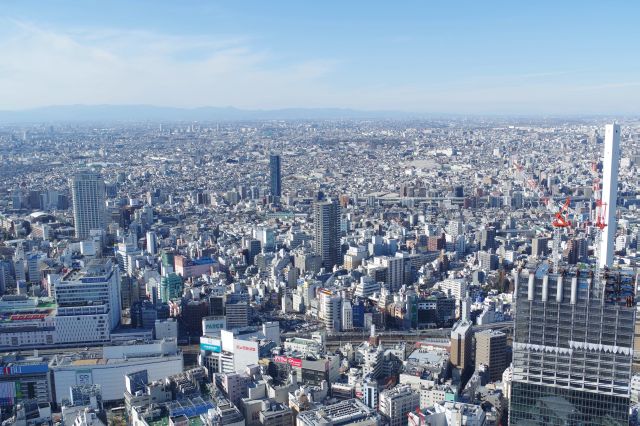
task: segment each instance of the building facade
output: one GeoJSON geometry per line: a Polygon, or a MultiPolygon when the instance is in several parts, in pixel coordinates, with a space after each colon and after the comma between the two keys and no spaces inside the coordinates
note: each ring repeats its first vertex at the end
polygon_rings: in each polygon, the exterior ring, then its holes
{"type": "Polygon", "coordinates": [[[76,238],[84,239],[90,236],[90,230],[99,229],[104,229],[107,223],[106,218],[105,193],[105,184],[100,174],[90,171],[83,171],[76,174],[70,181],[71,192],[72,196],[75,233],[76,238]]]}
{"type": "Polygon", "coordinates": [[[631,368],[633,356],[634,326],[636,311],[633,293],[636,284],[634,274],[621,272],[605,275],[600,286],[591,274],[575,270],[552,274],[524,270],[514,273],[516,304],[515,329],[513,347],[513,378],[509,413],[511,425],[554,424],[627,425],[629,413],[631,368]]]}

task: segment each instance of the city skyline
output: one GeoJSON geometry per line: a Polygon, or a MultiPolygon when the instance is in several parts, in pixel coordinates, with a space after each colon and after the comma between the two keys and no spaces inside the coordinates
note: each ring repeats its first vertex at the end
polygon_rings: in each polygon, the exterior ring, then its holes
{"type": "Polygon", "coordinates": [[[4,94],[0,110],[14,110],[55,105],[143,104],[174,107],[231,106],[243,109],[317,108],[344,108],[422,113],[495,114],[638,114],[634,101],[640,93],[639,61],[633,53],[635,4],[583,6],[573,2],[494,7],[467,2],[454,6],[411,3],[402,8],[389,5],[335,5],[331,7],[280,3],[266,7],[258,2],[242,7],[219,3],[193,3],[190,9],[166,3],[112,3],[108,9],[96,2],[82,9],[69,2],[60,1],[34,7],[32,2],[10,2],[0,14],[0,43],[5,53],[0,60],[0,87],[4,94]]]}
{"type": "Polygon", "coordinates": [[[640,4],[565,2],[311,2],[135,1],[7,0],[0,9],[0,290],[0,426],[324,426],[455,426],[640,425],[640,319],[636,297],[640,284],[640,61],[635,53],[640,4]]]}

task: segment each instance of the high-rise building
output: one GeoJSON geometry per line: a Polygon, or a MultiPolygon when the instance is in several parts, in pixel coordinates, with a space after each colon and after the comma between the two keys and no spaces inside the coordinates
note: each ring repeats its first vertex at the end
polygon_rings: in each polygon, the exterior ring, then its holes
{"type": "Polygon", "coordinates": [[[341,327],[342,331],[349,331],[353,329],[353,310],[351,304],[348,300],[343,300],[342,305],[341,320],[342,324],[341,327]]]}
{"type": "Polygon", "coordinates": [[[453,366],[460,369],[465,370],[471,366],[472,344],[472,324],[468,321],[464,321],[460,320],[454,325],[451,331],[450,357],[450,361],[453,366]]]}
{"type": "Polygon", "coordinates": [[[175,273],[172,272],[162,277],[160,287],[160,298],[163,302],[167,303],[171,300],[179,298],[182,296],[183,288],[183,282],[181,277],[175,273]]]}
{"type": "Polygon", "coordinates": [[[342,298],[338,295],[333,293],[329,290],[325,289],[320,289],[318,293],[319,301],[319,314],[320,318],[324,323],[327,330],[340,331],[341,325],[341,308],[342,298]]]}
{"type": "Polygon", "coordinates": [[[482,250],[496,249],[496,241],[495,239],[496,235],[496,231],[495,227],[487,227],[481,231],[480,248],[482,250]]]}
{"type": "Polygon", "coordinates": [[[600,245],[600,257],[598,261],[601,267],[612,265],[613,260],[615,237],[617,229],[616,208],[617,201],[618,179],[620,151],[620,126],[617,124],[610,124],[605,126],[605,135],[603,167],[602,201],[606,210],[606,217],[604,218],[606,226],[603,230],[600,245]]]}
{"type": "Polygon", "coordinates": [[[153,231],[148,231],[146,234],[146,249],[148,253],[152,255],[156,255],[158,246],[157,241],[157,234],[153,231]]]}
{"type": "Polygon", "coordinates": [[[591,274],[573,270],[547,275],[542,268],[537,274],[534,270],[514,271],[514,291],[516,311],[513,347],[513,376],[510,405],[510,426],[559,424],[576,425],[627,425],[629,415],[631,367],[633,358],[634,325],[636,309],[633,294],[636,279],[631,271],[609,274],[602,285],[598,285],[591,274]]]}
{"type": "Polygon", "coordinates": [[[91,171],[80,171],[70,180],[70,184],[73,203],[73,211],[75,231],[76,238],[84,239],[89,237],[91,229],[105,229],[107,222],[106,217],[105,194],[105,184],[101,177],[98,173],[91,171]]]}
{"type": "Polygon", "coordinates": [[[248,325],[249,317],[249,307],[246,302],[238,302],[234,303],[226,303],[225,308],[226,315],[227,329],[246,327],[248,325]]]}
{"type": "Polygon", "coordinates": [[[281,197],[281,159],[280,155],[276,154],[270,154],[270,183],[271,195],[275,197],[281,197]]]}
{"type": "Polygon", "coordinates": [[[322,259],[322,263],[325,268],[330,269],[341,262],[341,252],[339,226],[340,213],[340,209],[338,205],[335,201],[317,202],[314,206],[314,250],[322,259]]]}
{"type": "Polygon", "coordinates": [[[475,361],[476,369],[481,365],[485,365],[489,367],[490,381],[500,381],[503,373],[507,366],[507,339],[505,333],[495,330],[485,330],[475,334],[476,346],[475,361]]]}

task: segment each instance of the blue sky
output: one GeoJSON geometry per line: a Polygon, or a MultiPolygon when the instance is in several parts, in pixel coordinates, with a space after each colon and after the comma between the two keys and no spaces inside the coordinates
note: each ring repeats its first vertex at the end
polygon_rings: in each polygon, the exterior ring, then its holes
{"type": "Polygon", "coordinates": [[[0,9],[0,109],[17,109],[60,104],[147,104],[184,107],[211,106],[234,106],[242,108],[342,107],[372,110],[383,109],[428,112],[489,114],[497,113],[538,114],[640,113],[640,28],[637,23],[640,2],[564,1],[560,2],[424,1],[417,2],[365,1],[56,1],[4,0],[0,9]]]}

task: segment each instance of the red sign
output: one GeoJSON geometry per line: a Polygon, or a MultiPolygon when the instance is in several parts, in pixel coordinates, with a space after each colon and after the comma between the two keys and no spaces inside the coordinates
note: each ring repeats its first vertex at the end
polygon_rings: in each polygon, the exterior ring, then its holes
{"type": "Polygon", "coordinates": [[[274,357],[274,361],[280,363],[286,363],[294,367],[301,368],[302,366],[302,360],[297,358],[287,357],[278,355],[274,357]]]}
{"type": "Polygon", "coordinates": [[[256,350],[256,348],[254,347],[238,344],[236,345],[236,349],[241,350],[243,350],[255,352],[256,350]]]}
{"type": "Polygon", "coordinates": [[[14,314],[10,316],[10,320],[14,321],[29,320],[40,320],[44,319],[48,315],[44,314],[14,314]]]}

